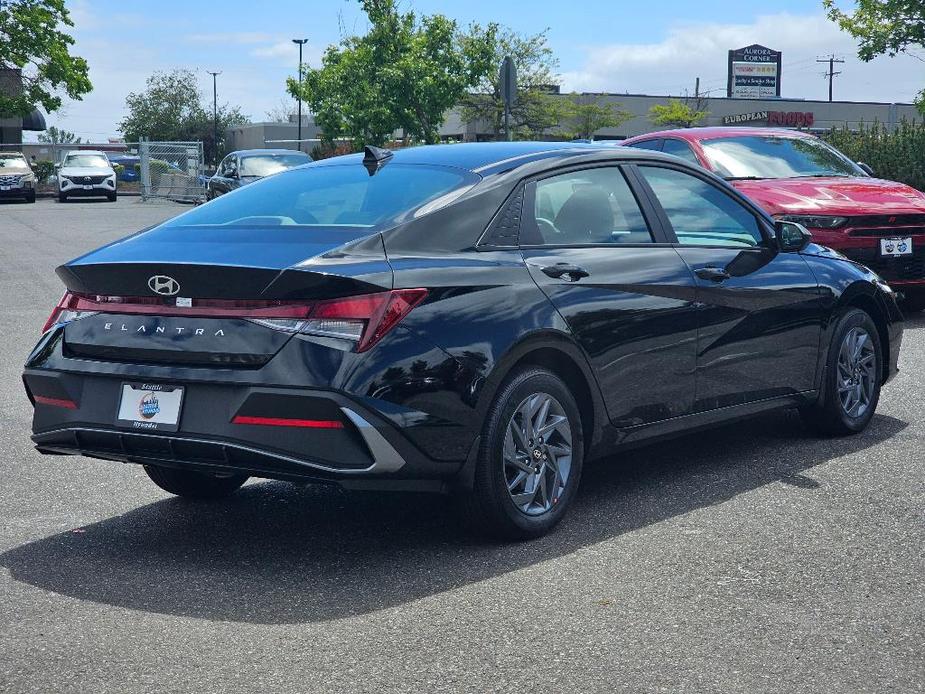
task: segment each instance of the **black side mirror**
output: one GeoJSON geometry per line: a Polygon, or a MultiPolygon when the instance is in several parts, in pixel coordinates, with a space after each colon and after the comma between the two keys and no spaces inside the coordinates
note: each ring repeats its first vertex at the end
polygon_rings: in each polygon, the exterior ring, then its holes
{"type": "Polygon", "coordinates": [[[875,175],[874,170],[870,166],[863,162],[858,161],[860,162],[856,162],[858,167],[862,169],[868,176],[874,177],[875,175]]]}
{"type": "Polygon", "coordinates": [[[775,224],[775,232],[779,248],[784,252],[798,252],[803,250],[812,240],[812,236],[808,229],[797,223],[785,221],[777,221],[775,224]]]}

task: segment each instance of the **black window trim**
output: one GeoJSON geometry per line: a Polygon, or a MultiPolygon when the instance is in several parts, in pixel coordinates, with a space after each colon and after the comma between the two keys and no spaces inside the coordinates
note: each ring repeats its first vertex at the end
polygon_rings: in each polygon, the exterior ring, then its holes
{"type": "Polygon", "coordinates": [[[671,246],[687,248],[698,248],[743,249],[748,248],[739,245],[717,244],[683,244],[679,242],[668,217],[648,182],[638,168],[645,167],[672,169],[698,178],[720,191],[732,200],[746,208],[755,218],[759,232],[764,239],[756,248],[776,249],[775,235],[764,212],[744,196],[738,193],[727,184],[721,181],[717,181],[715,176],[704,170],[659,160],[632,161],[631,166],[640,186],[654,207],[661,225],[664,229],[666,237],[671,239],[671,246]]]}
{"type": "MultiPolygon", "coordinates": [[[[526,180],[523,208],[524,212],[521,217],[521,234],[528,225],[535,225],[534,218],[536,185],[538,181],[574,172],[598,168],[616,168],[622,173],[631,193],[638,204],[653,240],[646,243],[618,243],[560,244],[530,244],[520,243],[518,247],[525,250],[557,248],[605,248],[609,249],[662,247],[675,245],[666,233],[650,202],[636,182],[635,175],[628,171],[629,166],[626,160],[609,159],[604,161],[586,162],[543,172],[526,180]]],[[[538,229],[534,226],[533,230],[538,234],[538,229]]]]}

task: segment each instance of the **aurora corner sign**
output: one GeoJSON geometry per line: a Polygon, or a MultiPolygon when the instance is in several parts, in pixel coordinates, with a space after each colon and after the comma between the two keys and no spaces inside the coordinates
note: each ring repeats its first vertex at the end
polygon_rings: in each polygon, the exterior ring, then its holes
{"type": "Polygon", "coordinates": [[[748,98],[755,99],[780,97],[781,53],[757,44],[728,51],[727,98],[748,98]]]}

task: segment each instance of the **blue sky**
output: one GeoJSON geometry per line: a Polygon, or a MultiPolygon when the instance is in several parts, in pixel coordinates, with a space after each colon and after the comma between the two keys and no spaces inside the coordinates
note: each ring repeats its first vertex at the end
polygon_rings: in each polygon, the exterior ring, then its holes
{"type": "MultiPolygon", "coordinates": [[[[854,42],[823,16],[820,0],[778,0],[774,3],[661,0],[649,3],[614,0],[503,2],[484,0],[403,0],[402,6],[424,14],[440,12],[463,24],[495,21],[527,34],[549,29],[549,43],[557,55],[563,89],[628,93],[681,94],[700,76],[705,89],[719,95],[725,88],[726,50],[756,42],[783,51],[783,95],[802,98],[825,98],[826,84],[816,57],[831,52],[846,56],[845,75],[836,79],[836,98],[884,101],[909,101],[925,84],[925,49],[920,58],[905,56],[864,64],[856,59],[854,42]]],[[[240,105],[253,121],[266,120],[266,112],[290,105],[283,90],[286,77],[295,74],[298,53],[290,38],[309,38],[304,60],[317,66],[323,49],[346,33],[361,33],[366,25],[357,0],[253,0],[133,2],[129,0],[67,0],[75,23],[76,53],[89,59],[94,92],[49,118],[49,122],[95,140],[117,135],[126,93],[143,89],[145,78],[154,71],[186,66],[199,74],[203,91],[212,92],[207,70],[219,70],[219,101],[240,105]]]]}

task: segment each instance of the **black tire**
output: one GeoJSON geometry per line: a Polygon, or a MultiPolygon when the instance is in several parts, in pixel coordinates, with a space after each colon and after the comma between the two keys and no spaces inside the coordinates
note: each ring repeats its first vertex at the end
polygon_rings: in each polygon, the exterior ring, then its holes
{"type": "Polygon", "coordinates": [[[248,479],[248,475],[234,475],[222,477],[217,477],[193,471],[149,465],[144,465],[144,470],[152,481],[163,490],[178,496],[195,499],[218,499],[226,497],[233,493],[243,485],[248,479]]]}
{"type": "Polygon", "coordinates": [[[883,352],[876,326],[869,314],[857,308],[844,311],[837,321],[829,347],[822,390],[817,403],[800,411],[804,420],[810,428],[821,434],[831,436],[843,436],[857,434],[867,427],[875,412],[879,399],[883,369],[883,352]],[[860,385],[861,392],[867,393],[868,401],[863,410],[854,415],[848,412],[839,391],[840,387],[850,388],[851,381],[843,380],[844,371],[840,371],[839,357],[847,337],[855,329],[862,331],[868,336],[872,347],[872,373],[870,389],[860,385]]]}
{"type": "Polygon", "coordinates": [[[64,203],[66,202],[68,197],[66,193],[60,192],[59,193],[58,198],[60,203],[64,203]]]}
{"type": "MultiPolygon", "coordinates": [[[[529,368],[515,373],[501,386],[486,416],[474,476],[473,490],[459,493],[458,501],[463,520],[469,527],[480,534],[508,540],[524,540],[539,537],[547,533],[563,518],[576,494],[582,471],[584,444],[580,411],[567,385],[557,376],[543,369],[529,368]],[[548,468],[539,458],[522,458],[523,463],[535,460],[538,464],[534,481],[547,474],[543,489],[550,488],[548,474],[556,481],[560,462],[567,478],[561,490],[547,493],[548,510],[533,509],[532,514],[517,505],[509,489],[508,474],[519,475],[517,469],[505,463],[503,451],[508,429],[520,407],[532,397],[550,396],[557,412],[566,417],[571,441],[571,455],[567,471],[564,456],[553,466],[552,450],[546,449],[550,459],[548,468]]],[[[565,439],[559,433],[553,432],[547,435],[546,445],[555,446],[565,439]]],[[[534,454],[540,448],[532,448],[534,454]]]]}
{"type": "Polygon", "coordinates": [[[34,190],[33,191],[27,192],[25,198],[26,202],[31,204],[36,202],[36,194],[34,190]]]}
{"type": "Polygon", "coordinates": [[[107,194],[107,200],[110,202],[116,202],[117,198],[117,193],[113,192],[114,193],[107,194]]]}

